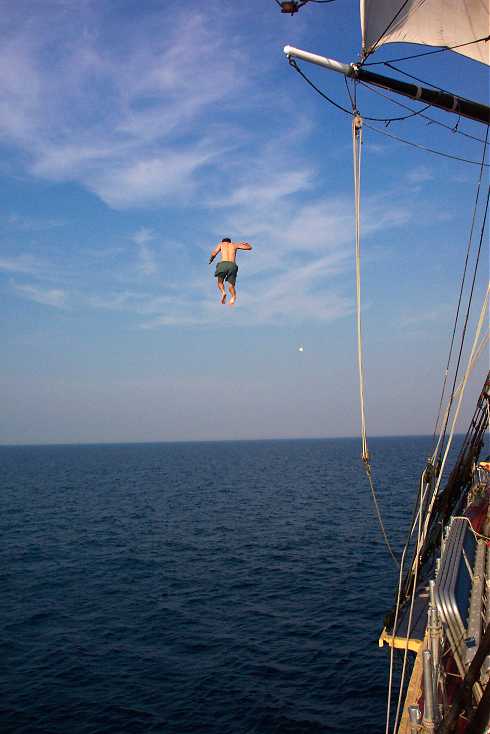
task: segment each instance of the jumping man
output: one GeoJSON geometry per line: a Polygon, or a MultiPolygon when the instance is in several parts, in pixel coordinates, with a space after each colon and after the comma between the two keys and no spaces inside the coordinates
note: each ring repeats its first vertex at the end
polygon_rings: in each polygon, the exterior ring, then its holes
{"type": "Polygon", "coordinates": [[[215,272],[215,277],[217,277],[217,286],[221,294],[221,303],[224,304],[226,300],[226,293],[223,281],[227,281],[231,298],[228,305],[233,305],[236,300],[236,293],[235,286],[238,269],[236,262],[236,250],[252,250],[252,246],[247,242],[234,243],[228,238],[223,238],[221,242],[215,247],[210,256],[209,263],[212,263],[217,254],[221,251],[221,261],[217,264],[215,272]]]}

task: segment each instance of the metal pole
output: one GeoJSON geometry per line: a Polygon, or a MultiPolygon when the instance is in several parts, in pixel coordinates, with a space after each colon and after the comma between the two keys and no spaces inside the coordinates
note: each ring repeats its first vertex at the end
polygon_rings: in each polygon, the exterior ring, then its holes
{"type": "Polygon", "coordinates": [[[354,73],[354,65],[347,64],[319,55],[286,45],[283,50],[288,58],[294,57],[307,62],[312,63],[342,74],[346,76],[352,76],[354,73]]]}
{"type": "Polygon", "coordinates": [[[408,710],[410,725],[410,734],[419,734],[420,711],[418,705],[409,705],[408,710]]]}
{"type": "Polygon", "coordinates": [[[433,683],[432,654],[429,650],[423,650],[423,667],[424,689],[424,707],[423,726],[429,731],[434,731],[434,706],[433,683]]]}
{"type": "Polygon", "coordinates": [[[288,58],[294,57],[326,68],[367,83],[387,89],[416,100],[483,123],[490,124],[490,107],[476,102],[435,89],[426,88],[368,71],[355,64],[346,64],[287,45],[284,48],[284,52],[288,58]]]}

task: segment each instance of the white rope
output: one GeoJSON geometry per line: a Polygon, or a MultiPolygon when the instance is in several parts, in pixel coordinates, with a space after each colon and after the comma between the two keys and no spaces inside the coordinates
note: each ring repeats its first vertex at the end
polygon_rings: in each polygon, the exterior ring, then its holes
{"type": "MultiPolygon", "coordinates": [[[[475,351],[475,353],[470,365],[470,371],[473,370],[480,357],[483,350],[490,340],[490,333],[488,332],[483,336],[479,345],[475,351]]],[[[432,457],[432,462],[434,465],[438,454],[443,435],[442,425],[445,424],[447,416],[451,407],[451,401],[449,398],[447,407],[441,421],[438,442],[434,450],[432,457]]],[[[463,380],[462,378],[454,393],[454,398],[457,398],[461,391],[463,386],[463,380]]]]}
{"type": "Polygon", "coordinates": [[[469,376],[475,365],[479,348],[478,342],[482,328],[485,315],[488,305],[490,290],[490,282],[487,288],[480,315],[467,367],[462,381],[459,387],[459,394],[458,401],[452,422],[451,429],[440,469],[434,489],[430,504],[427,511],[426,520],[424,525],[423,538],[425,540],[433,506],[435,502],[442,479],[446,461],[451,447],[457,421],[459,417],[462,401],[469,376]]]}
{"type": "MultiPolygon", "coordinates": [[[[424,506],[426,495],[430,485],[425,482],[425,469],[421,478],[419,507],[410,534],[411,538],[416,523],[418,527],[416,551],[412,570],[414,574],[406,639],[396,715],[393,730],[394,734],[397,730],[399,720],[408,652],[408,641],[410,634],[414,601],[415,597],[419,563],[419,556],[425,536],[421,531],[422,510],[424,506]],[[421,494],[425,483],[425,491],[421,494]]],[[[455,397],[460,396],[458,407],[458,414],[466,384],[469,376],[476,365],[483,350],[490,340],[490,333],[486,333],[477,345],[485,312],[488,306],[490,285],[484,300],[471,354],[468,361],[468,366],[464,377],[455,392],[455,397]]],[[[403,566],[406,553],[409,544],[408,541],[403,550],[401,561],[394,622],[393,627],[393,637],[397,626],[400,607],[403,566]]],[[[392,645],[390,653],[390,662],[386,726],[386,734],[389,734],[390,713],[393,678],[394,647],[392,645]]],[[[462,518],[468,522],[475,536],[490,540],[474,531],[468,518],[462,518]]],[[[458,416],[456,415],[452,425],[451,441],[455,425],[458,416]]],[[[490,420],[490,400],[487,404],[490,420]]],[[[439,476],[442,477],[442,468],[439,476]]],[[[437,493],[437,489],[433,498],[437,493]]]]}
{"type": "Polygon", "coordinates": [[[399,563],[391,547],[383,522],[374,486],[369,458],[367,441],[365,410],[364,373],[361,312],[360,230],[360,193],[361,163],[362,133],[362,118],[355,113],[352,123],[355,203],[355,242],[356,264],[356,299],[357,333],[357,351],[359,378],[359,384],[361,419],[362,453],[362,457],[370,487],[379,524],[386,546],[398,568],[399,563]]]}
{"type": "MultiPolygon", "coordinates": [[[[426,480],[426,470],[424,470],[420,483],[420,502],[418,510],[418,525],[417,540],[415,556],[416,562],[414,575],[406,637],[402,670],[399,686],[399,692],[395,720],[393,731],[396,734],[398,726],[399,719],[403,695],[404,685],[408,656],[408,644],[411,632],[414,602],[416,594],[417,586],[419,564],[418,560],[422,546],[421,540],[422,522],[422,511],[428,489],[430,485],[426,480]]],[[[394,627],[393,633],[396,631],[394,627]]]]}
{"type": "Polygon", "coordinates": [[[355,199],[355,244],[356,266],[356,310],[357,332],[357,347],[359,382],[361,421],[362,449],[362,457],[363,461],[368,461],[369,457],[366,432],[365,405],[363,356],[361,315],[361,284],[360,261],[360,196],[362,133],[362,118],[358,115],[354,115],[352,121],[353,143],[354,185],[355,199]]]}
{"type": "MultiPolygon", "coordinates": [[[[417,560],[422,546],[421,541],[422,510],[424,506],[428,489],[430,485],[426,481],[426,470],[425,468],[420,479],[419,500],[419,505],[418,510],[414,519],[410,533],[410,539],[417,524],[417,537],[415,557],[417,560]]],[[[416,583],[418,572],[418,563],[415,570],[410,609],[403,668],[401,678],[395,724],[393,730],[395,733],[397,725],[400,707],[406,668],[406,662],[408,655],[408,639],[410,631],[414,600],[416,589],[416,583]]],[[[401,593],[403,578],[403,571],[405,556],[409,546],[409,540],[404,547],[401,559],[397,593],[397,597],[393,627],[393,638],[397,628],[401,599],[401,593]]],[[[394,645],[392,644],[390,652],[390,660],[386,723],[386,734],[389,734],[390,715],[393,680],[394,654],[394,645]]]]}

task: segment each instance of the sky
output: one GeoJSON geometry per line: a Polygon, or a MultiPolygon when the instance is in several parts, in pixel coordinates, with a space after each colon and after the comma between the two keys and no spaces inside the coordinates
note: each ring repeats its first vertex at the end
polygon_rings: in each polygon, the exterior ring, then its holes
{"type": "MultiPolygon", "coordinates": [[[[281,49],[289,44],[348,63],[359,59],[360,35],[357,2],[309,3],[295,16],[281,14],[275,0],[144,0],[42,0],[0,1],[0,278],[3,356],[0,366],[0,443],[72,443],[356,436],[360,430],[355,322],[354,210],[350,116],[327,104],[288,64],[281,49]],[[252,243],[253,251],[239,254],[238,299],[234,307],[220,305],[208,254],[222,236],[252,243]]],[[[433,434],[477,189],[479,166],[429,154],[365,127],[362,157],[362,288],[367,428],[370,435],[433,434]]],[[[397,66],[436,85],[488,104],[488,69],[455,53],[401,62],[397,66]]],[[[367,124],[421,145],[480,162],[483,143],[416,117],[400,122],[367,124]]],[[[366,88],[357,89],[357,103],[363,116],[398,117],[408,112],[366,88]]],[[[351,107],[343,77],[305,64],[301,68],[333,100],[351,107]]],[[[466,343],[471,344],[488,277],[488,232],[484,237],[466,343]]],[[[472,376],[459,430],[464,431],[489,364],[486,349],[472,376]]],[[[484,138],[484,126],[436,110],[426,113],[465,134],[484,138]]],[[[382,47],[372,59],[380,62],[422,50],[418,47],[393,44],[382,47]]],[[[475,221],[474,247],[479,244],[481,207],[475,221]]]]}

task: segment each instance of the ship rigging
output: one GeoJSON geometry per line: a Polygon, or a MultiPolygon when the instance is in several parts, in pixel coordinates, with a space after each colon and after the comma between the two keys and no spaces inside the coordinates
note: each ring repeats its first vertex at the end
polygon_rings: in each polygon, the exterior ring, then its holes
{"type": "MultiPolygon", "coordinates": [[[[490,729],[490,460],[480,460],[490,419],[490,372],[485,381],[471,423],[451,473],[445,471],[467,382],[479,358],[488,350],[489,337],[487,319],[490,286],[487,286],[466,368],[461,378],[463,351],[487,223],[490,189],[482,195],[486,175],[490,112],[489,106],[425,83],[405,72],[410,82],[367,69],[380,63],[399,73],[395,62],[450,51],[488,66],[490,62],[489,0],[460,3],[452,0],[360,0],[362,45],[357,62],[345,63],[287,45],[283,48],[291,66],[330,104],[352,117],[354,180],[357,329],[362,454],[379,522],[388,549],[400,569],[394,607],[386,618],[379,644],[391,648],[386,724],[386,733],[409,734],[482,734],[490,729]],[[479,172],[466,257],[435,428],[433,450],[422,473],[408,535],[400,558],[390,545],[375,492],[367,441],[361,308],[361,157],[363,126],[408,144],[479,167],[479,172]],[[391,122],[421,116],[473,139],[483,146],[479,161],[422,146],[370,125],[365,121],[391,122]],[[360,85],[381,94],[380,89],[407,97],[425,106],[417,111],[389,97],[409,112],[403,116],[390,118],[362,116],[358,106],[357,90],[360,85]],[[344,75],[349,93],[350,109],[319,89],[299,66],[298,61],[310,63],[344,75]],[[396,42],[416,43],[431,48],[385,62],[368,61],[381,45],[396,42]],[[404,652],[397,702],[394,698],[393,686],[395,649],[404,652]],[[454,128],[425,114],[433,106],[458,117],[454,128]],[[457,129],[462,116],[485,126],[482,134],[472,135],[457,129]],[[472,278],[467,279],[470,250],[476,240],[472,278]],[[462,323],[459,351],[456,347],[456,328],[462,323]],[[449,365],[455,361],[452,385],[448,384],[449,365]],[[463,308],[463,291],[469,279],[467,306],[463,308]],[[408,651],[416,653],[415,662],[409,661],[408,651]],[[353,83],[353,94],[349,90],[347,79],[353,83]],[[480,223],[479,236],[476,224],[478,211],[480,223]]],[[[276,1],[283,13],[296,14],[309,0],[276,1]]]]}

